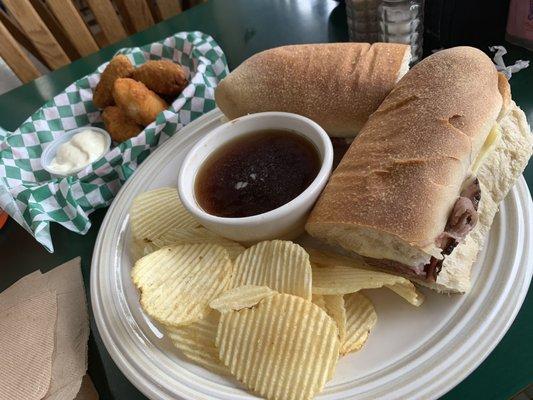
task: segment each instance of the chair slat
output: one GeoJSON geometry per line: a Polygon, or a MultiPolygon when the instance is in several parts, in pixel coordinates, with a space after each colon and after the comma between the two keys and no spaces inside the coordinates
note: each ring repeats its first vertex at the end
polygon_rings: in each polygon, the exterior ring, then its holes
{"type": "Polygon", "coordinates": [[[81,55],[71,42],[64,29],[60,24],[47,6],[40,0],[30,0],[30,3],[39,16],[45,24],[66,54],[72,60],[78,59],[81,55]]]}
{"type": "Polygon", "coordinates": [[[134,28],[136,32],[138,32],[146,29],[154,24],[154,20],[149,7],[146,0],[114,0],[119,3],[123,6],[119,7],[121,11],[126,13],[134,28]]]}
{"type": "Polygon", "coordinates": [[[86,0],[103,32],[109,43],[114,43],[126,37],[127,35],[125,30],[112,4],[109,0],[86,0]]]}
{"type": "Polygon", "coordinates": [[[51,67],[55,69],[70,63],[70,59],[42,20],[32,6],[28,0],[3,0],[4,4],[14,18],[19,24],[23,30],[33,43],[43,57],[51,67]]]}
{"type": "Polygon", "coordinates": [[[84,56],[91,54],[99,50],[98,46],[77,10],[70,0],[47,0],[47,4],[55,16],[64,29],[70,40],[80,54],[84,56]]]}
{"type": "Polygon", "coordinates": [[[179,0],[155,0],[155,5],[162,19],[166,19],[175,15],[182,12],[182,8],[179,0]]]}
{"type": "Polygon", "coordinates": [[[11,19],[4,10],[0,9],[0,22],[4,24],[5,27],[13,37],[14,39],[43,64],[50,68],[42,57],[39,53],[34,45],[28,38],[16,22],[11,19]]]}
{"type": "Polygon", "coordinates": [[[116,7],[120,16],[121,20],[128,35],[132,35],[136,32],[131,20],[130,19],[126,9],[125,6],[122,1],[118,0],[114,0],[114,4],[116,7]]]}
{"type": "Polygon", "coordinates": [[[10,33],[2,22],[0,22],[0,55],[17,76],[23,83],[26,83],[40,76],[40,73],[20,46],[10,33]]]}

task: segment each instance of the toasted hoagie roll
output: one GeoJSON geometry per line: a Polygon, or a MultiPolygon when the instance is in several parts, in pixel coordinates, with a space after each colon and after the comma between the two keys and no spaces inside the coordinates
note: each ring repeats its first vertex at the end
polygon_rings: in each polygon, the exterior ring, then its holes
{"type": "Polygon", "coordinates": [[[245,61],[224,79],[220,83],[215,92],[215,98],[218,106],[230,120],[247,114],[268,111],[280,111],[296,113],[308,117],[322,126],[331,136],[342,137],[354,137],[397,82],[409,69],[410,51],[409,46],[389,43],[332,43],[283,46],[258,53],[245,61]]]}
{"type": "Polygon", "coordinates": [[[496,70],[490,59],[482,51],[469,47],[458,47],[438,52],[422,61],[406,74],[371,117],[351,146],[333,175],[310,215],[306,229],[311,235],[363,256],[368,265],[405,276],[442,292],[466,292],[470,285],[470,270],[488,233],[498,206],[524,169],[532,153],[532,137],[524,113],[512,102],[508,83],[496,70]]]}

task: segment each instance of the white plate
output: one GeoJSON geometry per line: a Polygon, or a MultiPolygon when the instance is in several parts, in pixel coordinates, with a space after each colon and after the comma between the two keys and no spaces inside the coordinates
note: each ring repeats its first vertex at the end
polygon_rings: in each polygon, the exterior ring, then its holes
{"type": "MultiPolygon", "coordinates": [[[[418,309],[408,304],[390,291],[382,290],[366,291],[376,306],[378,322],[363,350],[341,359],[334,378],[318,399],[434,399],[450,390],[478,366],[502,338],[514,319],[527,292],[533,272],[532,255],[533,204],[526,184],[522,176],[502,205],[495,219],[486,248],[474,267],[472,291],[467,295],[445,296],[425,290],[427,301],[418,309]]],[[[149,189],[170,185],[175,186],[180,163],[190,147],[203,135],[221,124],[221,112],[215,110],[189,124],[148,158],[117,195],[102,224],[94,250],[91,273],[91,289],[92,305],[99,332],[111,356],[122,371],[139,390],[152,399],[250,399],[254,397],[240,388],[237,383],[220,377],[186,361],[143,313],[138,302],[138,296],[129,278],[131,264],[128,253],[129,225],[129,206],[136,195],[149,189]]]]}

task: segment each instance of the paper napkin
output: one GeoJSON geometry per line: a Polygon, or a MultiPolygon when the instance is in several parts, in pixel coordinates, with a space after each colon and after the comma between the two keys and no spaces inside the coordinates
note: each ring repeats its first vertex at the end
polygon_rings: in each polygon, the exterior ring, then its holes
{"type": "Polygon", "coordinates": [[[43,275],[49,290],[55,290],[57,294],[58,313],[57,318],[55,344],[55,351],[52,368],[52,373],[49,391],[45,399],[72,399],[72,396],[55,395],[60,389],[77,387],[74,395],[79,391],[82,379],[87,369],[87,343],[89,335],[89,327],[86,300],[80,266],[80,259],[76,258],[54,269],[43,275]]]}
{"type": "Polygon", "coordinates": [[[57,300],[54,292],[46,290],[34,296],[25,299],[0,312],[0,399],[13,399],[36,400],[42,399],[48,390],[50,383],[54,345],[54,334],[56,325],[57,309],[57,300]]]}
{"type": "Polygon", "coordinates": [[[97,399],[98,397],[86,373],[87,367],[87,342],[89,334],[89,328],[86,299],[80,265],[80,259],[76,258],[44,274],[37,271],[26,276],[0,294],[0,399],[21,400],[45,399],[50,400],[97,399]]]}

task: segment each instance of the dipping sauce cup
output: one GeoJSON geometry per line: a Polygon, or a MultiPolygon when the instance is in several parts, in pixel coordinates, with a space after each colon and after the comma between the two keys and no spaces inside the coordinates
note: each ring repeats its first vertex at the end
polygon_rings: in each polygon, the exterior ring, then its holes
{"type": "Polygon", "coordinates": [[[181,167],[178,178],[178,189],[180,197],[186,209],[194,215],[206,228],[227,238],[237,241],[247,243],[273,239],[293,239],[303,232],[305,222],[310,211],[327,182],[332,169],[333,155],[333,150],[330,138],[327,134],[318,124],[307,118],[296,114],[280,112],[266,112],[245,116],[228,122],[215,129],[200,140],[188,153],[181,167]],[[287,131],[301,136],[311,143],[316,149],[320,160],[320,167],[315,178],[305,190],[292,200],[274,209],[260,214],[243,217],[223,217],[210,214],[201,207],[196,196],[195,184],[198,174],[206,160],[222,147],[231,142],[256,132],[266,130],[274,130],[287,131]]]}

